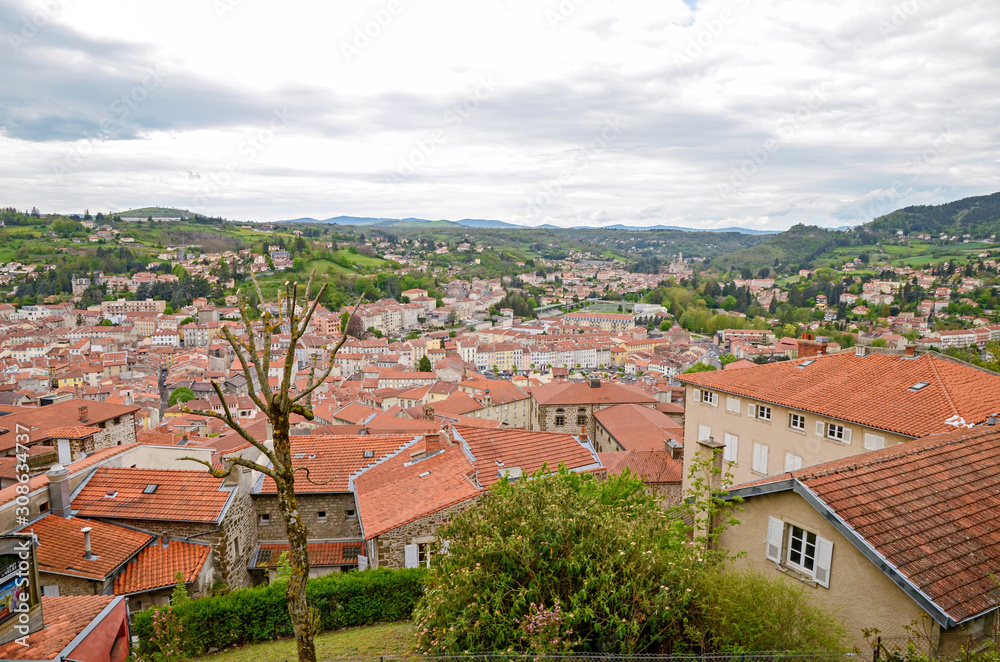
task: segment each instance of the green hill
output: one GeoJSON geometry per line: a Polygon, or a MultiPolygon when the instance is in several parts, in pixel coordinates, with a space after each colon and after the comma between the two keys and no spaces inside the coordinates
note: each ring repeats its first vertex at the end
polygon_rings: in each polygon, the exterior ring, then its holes
{"type": "Polygon", "coordinates": [[[127,217],[133,217],[137,216],[146,217],[150,216],[159,217],[179,217],[183,219],[190,219],[194,214],[188,210],[171,208],[157,207],[144,207],[125,211],[115,212],[118,216],[127,217]]]}
{"type": "Polygon", "coordinates": [[[746,269],[755,270],[765,267],[797,265],[806,266],[813,260],[836,247],[851,242],[845,233],[833,231],[818,227],[798,224],[779,234],[772,236],[761,244],[712,259],[712,266],[722,270],[739,270],[746,269]]]}
{"type": "Polygon", "coordinates": [[[988,195],[971,197],[935,206],[911,206],[891,212],[857,228],[859,234],[873,233],[882,236],[894,235],[898,229],[908,235],[924,233],[936,238],[943,233],[953,236],[971,235],[971,239],[983,239],[1000,234],[1000,192],[988,195]]]}

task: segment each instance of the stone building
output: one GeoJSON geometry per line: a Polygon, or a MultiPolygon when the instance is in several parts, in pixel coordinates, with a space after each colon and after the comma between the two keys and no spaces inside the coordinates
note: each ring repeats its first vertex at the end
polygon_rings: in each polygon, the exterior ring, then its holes
{"type": "Polygon", "coordinates": [[[594,415],[597,411],[617,405],[632,404],[653,408],[658,404],[655,397],[636,388],[620,384],[603,382],[597,378],[584,382],[553,382],[533,388],[530,418],[530,429],[534,430],[585,434],[592,439],[596,438],[597,427],[594,415]]]}
{"type": "Polygon", "coordinates": [[[0,417],[0,454],[11,455],[15,450],[15,435],[28,434],[28,440],[21,439],[22,445],[59,445],[60,461],[65,464],[95,451],[135,442],[135,414],[141,407],[113,404],[92,400],[71,399],[37,408],[23,409],[0,417]]]}
{"type": "Polygon", "coordinates": [[[172,539],[211,544],[211,561],[217,580],[227,583],[232,589],[251,585],[248,566],[258,540],[254,509],[250,494],[249,471],[237,467],[226,479],[214,478],[204,470],[181,470],[99,467],[86,481],[73,500],[72,507],[78,517],[95,518],[164,535],[172,539]]]}

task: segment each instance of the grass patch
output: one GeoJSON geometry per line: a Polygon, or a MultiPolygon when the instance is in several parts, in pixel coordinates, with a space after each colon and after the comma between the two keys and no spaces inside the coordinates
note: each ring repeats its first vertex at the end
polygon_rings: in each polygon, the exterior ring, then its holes
{"type": "MultiPolygon", "coordinates": [[[[377,660],[384,655],[404,656],[404,659],[419,659],[412,651],[414,638],[412,622],[405,621],[397,623],[351,628],[318,635],[315,640],[318,660],[340,661],[345,660],[377,660]]],[[[232,649],[196,658],[204,662],[282,662],[298,659],[294,639],[289,638],[271,642],[232,649]]]]}

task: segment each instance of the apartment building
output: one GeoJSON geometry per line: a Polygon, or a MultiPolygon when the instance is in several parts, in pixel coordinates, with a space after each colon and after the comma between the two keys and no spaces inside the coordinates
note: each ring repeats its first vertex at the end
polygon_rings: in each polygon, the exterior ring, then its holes
{"type": "Polygon", "coordinates": [[[630,314],[610,313],[602,313],[581,311],[564,315],[560,319],[565,325],[576,326],[597,327],[604,331],[608,331],[617,333],[629,331],[635,327],[634,316],[630,314]]]}
{"type": "Polygon", "coordinates": [[[903,443],[914,438],[978,424],[1000,410],[1000,375],[937,354],[901,355],[859,347],[849,351],[745,368],[679,376],[686,387],[685,467],[712,448],[721,448],[724,460],[736,485],[797,469],[903,443]]]}

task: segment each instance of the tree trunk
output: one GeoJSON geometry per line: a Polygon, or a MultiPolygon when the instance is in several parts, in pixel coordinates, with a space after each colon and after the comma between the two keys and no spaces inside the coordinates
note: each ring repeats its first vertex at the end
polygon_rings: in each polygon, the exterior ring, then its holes
{"type": "Polygon", "coordinates": [[[274,427],[274,450],[277,457],[285,465],[285,469],[276,483],[279,505],[285,520],[287,538],[290,546],[291,558],[291,574],[288,580],[286,590],[286,599],[295,637],[299,662],[316,662],[316,658],[311,617],[306,596],[306,589],[310,567],[307,543],[308,532],[300,517],[294,490],[294,474],[292,473],[287,414],[284,418],[284,428],[276,419],[274,427]]]}

